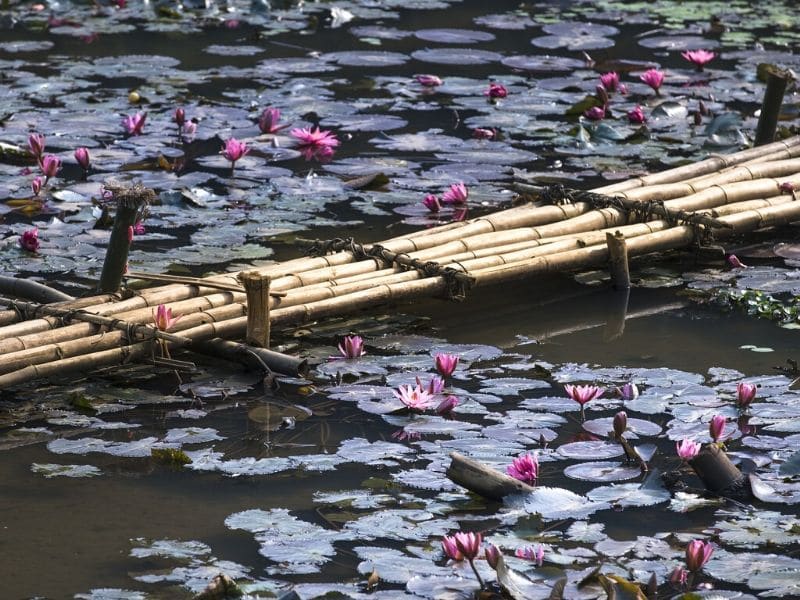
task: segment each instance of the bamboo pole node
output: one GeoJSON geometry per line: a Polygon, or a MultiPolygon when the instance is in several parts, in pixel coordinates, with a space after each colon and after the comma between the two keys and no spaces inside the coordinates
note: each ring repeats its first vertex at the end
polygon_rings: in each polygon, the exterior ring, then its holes
{"type": "Polygon", "coordinates": [[[246,339],[247,343],[258,347],[269,348],[270,340],[270,298],[269,291],[271,278],[256,271],[241,272],[238,279],[243,284],[247,298],[247,326],[246,339]]]}
{"type": "Polygon", "coordinates": [[[606,232],[606,242],[609,254],[609,267],[612,284],[615,290],[628,290],[630,287],[629,263],[628,259],[627,244],[624,236],[621,232],[617,231],[613,233],[606,232]]]}

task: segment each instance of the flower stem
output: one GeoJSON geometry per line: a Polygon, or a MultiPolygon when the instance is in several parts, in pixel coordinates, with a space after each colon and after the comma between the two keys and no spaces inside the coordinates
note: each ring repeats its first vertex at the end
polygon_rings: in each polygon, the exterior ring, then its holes
{"type": "Polygon", "coordinates": [[[472,559],[469,559],[469,563],[479,583],[481,590],[485,589],[484,583],[477,570],[472,559]]]}

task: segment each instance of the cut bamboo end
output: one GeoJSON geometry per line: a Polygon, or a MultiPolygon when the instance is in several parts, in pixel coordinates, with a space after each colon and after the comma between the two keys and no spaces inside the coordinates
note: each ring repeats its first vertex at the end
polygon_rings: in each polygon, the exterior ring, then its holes
{"type": "Polygon", "coordinates": [[[630,287],[630,279],[626,238],[621,232],[617,231],[614,233],[606,233],[606,242],[609,254],[609,267],[612,284],[615,289],[620,290],[628,290],[630,287]]]}
{"type": "Polygon", "coordinates": [[[270,340],[270,286],[271,278],[256,271],[250,271],[239,274],[239,279],[244,286],[247,298],[247,326],[246,341],[252,345],[264,348],[269,348],[270,340]]]}
{"type": "Polygon", "coordinates": [[[500,501],[506,496],[511,494],[532,492],[536,488],[489,467],[478,461],[466,457],[456,452],[450,453],[451,463],[446,472],[446,476],[454,483],[470,491],[490,500],[500,501]]]}

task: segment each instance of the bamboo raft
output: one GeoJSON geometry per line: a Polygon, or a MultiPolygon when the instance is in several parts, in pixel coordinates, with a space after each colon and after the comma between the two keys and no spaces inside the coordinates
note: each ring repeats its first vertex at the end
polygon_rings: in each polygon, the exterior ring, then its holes
{"type": "Polygon", "coordinates": [[[633,257],[707,242],[800,220],[800,206],[794,190],[800,187],[800,136],[724,156],[715,155],[696,163],[586,191],[519,186],[543,200],[461,222],[456,222],[365,246],[345,239],[315,245],[321,256],[294,259],[245,272],[223,274],[200,279],[132,272],[129,278],[166,283],[134,292],[126,291],[50,303],[0,299],[6,310],[0,310],[0,389],[44,378],[80,373],[135,361],[153,361],[155,344],[171,349],[181,348],[262,365],[270,360],[279,372],[302,373],[305,362],[267,351],[271,329],[344,314],[369,307],[427,296],[446,296],[460,300],[470,287],[492,285],[542,274],[606,265],[621,252],[633,257]],[[154,328],[152,311],[158,304],[165,304],[181,317],[168,333],[154,328]],[[231,341],[246,339],[246,345],[231,341]]]}

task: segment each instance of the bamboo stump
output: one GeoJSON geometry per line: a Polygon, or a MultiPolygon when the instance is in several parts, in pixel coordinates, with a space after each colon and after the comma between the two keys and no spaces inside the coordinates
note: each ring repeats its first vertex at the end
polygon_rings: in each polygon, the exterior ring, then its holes
{"type": "Polygon", "coordinates": [[[747,478],[741,472],[730,460],[725,452],[715,444],[705,444],[696,457],[687,461],[709,491],[717,494],[728,495],[740,495],[747,478]]]}
{"type": "Polygon", "coordinates": [[[757,127],[754,145],[759,146],[773,142],[777,128],[777,124],[784,95],[788,83],[792,78],[791,72],[785,70],[772,67],[768,69],[767,84],[757,127]]]}
{"type": "Polygon", "coordinates": [[[525,483],[493,469],[475,460],[466,457],[456,452],[450,453],[451,463],[446,472],[446,476],[453,482],[487,499],[500,501],[506,496],[516,493],[529,493],[536,489],[525,483]]]}
{"type": "Polygon", "coordinates": [[[143,207],[156,198],[155,193],[152,189],[137,184],[131,187],[116,187],[109,185],[105,186],[113,195],[117,202],[117,208],[98,287],[98,292],[113,293],[119,289],[124,274],[127,268],[128,255],[132,239],[130,233],[143,207]]]}
{"type": "Polygon", "coordinates": [[[612,284],[615,289],[620,290],[628,290],[630,286],[627,245],[624,235],[617,230],[615,233],[606,233],[606,241],[609,253],[609,266],[612,284]]]}
{"type": "Polygon", "coordinates": [[[254,271],[240,273],[239,279],[244,286],[247,298],[247,325],[246,342],[251,345],[265,348],[269,348],[270,340],[270,294],[269,290],[271,278],[254,271]]]}

